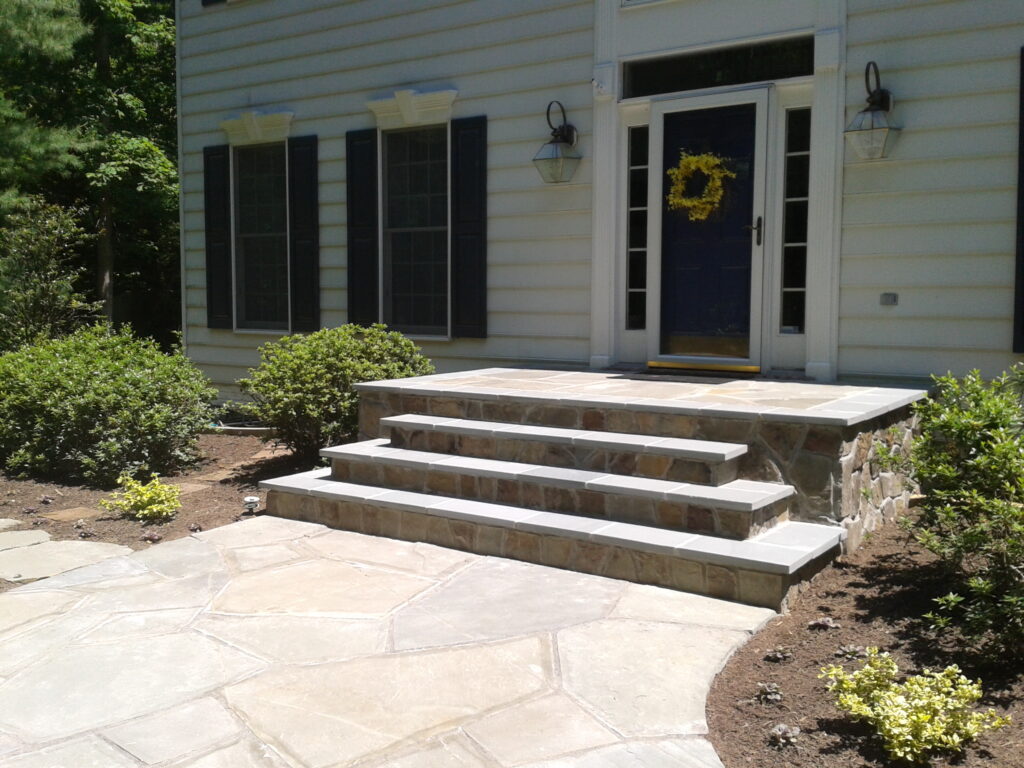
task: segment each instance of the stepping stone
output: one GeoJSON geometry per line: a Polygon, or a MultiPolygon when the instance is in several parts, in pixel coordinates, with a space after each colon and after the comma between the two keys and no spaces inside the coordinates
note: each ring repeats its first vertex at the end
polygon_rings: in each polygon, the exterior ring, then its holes
{"type": "Polygon", "coordinates": [[[0,521],[0,531],[9,530],[9,529],[21,527],[24,523],[20,521],[14,519],[6,518],[2,518],[0,521]]]}
{"type": "Polygon", "coordinates": [[[121,555],[131,553],[131,549],[124,546],[99,542],[69,541],[45,541],[30,547],[21,547],[0,552],[0,579],[11,581],[27,581],[55,575],[76,568],[121,555]]]}
{"type": "Polygon", "coordinates": [[[69,593],[47,592],[39,592],[23,593],[19,591],[0,595],[0,633],[38,618],[59,612],[79,597],[69,593]]]}
{"type": "Polygon", "coordinates": [[[24,531],[12,531],[0,533],[0,552],[39,544],[50,540],[50,535],[44,531],[36,530],[26,530],[24,531]]]}
{"type": "Polygon", "coordinates": [[[0,763],[0,768],[61,768],[66,765],[76,768],[134,768],[137,764],[113,746],[93,737],[84,740],[63,744],[38,752],[11,758],[0,763]]]}
{"type": "Polygon", "coordinates": [[[55,521],[62,522],[75,522],[81,519],[96,519],[107,512],[99,508],[81,507],[75,507],[66,509],[43,513],[39,516],[55,521]]]}

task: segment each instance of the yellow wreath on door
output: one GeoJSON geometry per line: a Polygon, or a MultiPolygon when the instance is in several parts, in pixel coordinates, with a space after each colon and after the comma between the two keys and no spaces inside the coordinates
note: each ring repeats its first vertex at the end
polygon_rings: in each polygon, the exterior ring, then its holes
{"type": "Polygon", "coordinates": [[[728,178],[736,178],[736,174],[725,167],[723,158],[710,153],[690,154],[682,150],[679,163],[675,168],[668,169],[667,173],[672,183],[666,199],[670,210],[688,210],[689,221],[704,221],[719,207],[724,195],[724,180],[728,178]],[[707,176],[708,180],[703,193],[698,196],[688,196],[686,192],[687,184],[696,172],[701,172],[707,176]]]}

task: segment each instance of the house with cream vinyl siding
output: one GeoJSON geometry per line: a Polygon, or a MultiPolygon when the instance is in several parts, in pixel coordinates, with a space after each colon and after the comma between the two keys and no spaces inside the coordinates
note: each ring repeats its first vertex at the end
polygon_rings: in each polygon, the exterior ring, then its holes
{"type": "MultiPolygon", "coordinates": [[[[992,375],[1017,361],[1024,346],[1024,280],[1017,279],[1021,47],[1024,43],[1024,5],[1014,0],[380,0],[182,0],[178,3],[183,319],[186,350],[228,396],[257,357],[258,346],[283,334],[355,322],[385,322],[415,338],[442,371],[519,364],[597,368],[626,364],[685,370],[750,371],[831,381],[844,377],[918,376],[977,367],[992,375]],[[844,130],[865,104],[865,67],[872,60],[895,103],[887,117],[902,130],[880,159],[864,160],[844,141],[844,130]],[[683,157],[708,156],[722,172],[723,193],[705,219],[667,206],[670,176],[683,157]],[[545,112],[553,100],[563,106],[582,160],[566,183],[545,183],[530,161],[551,135],[545,112]]],[[[709,176],[691,172],[687,196],[700,198],[709,176]]]]}

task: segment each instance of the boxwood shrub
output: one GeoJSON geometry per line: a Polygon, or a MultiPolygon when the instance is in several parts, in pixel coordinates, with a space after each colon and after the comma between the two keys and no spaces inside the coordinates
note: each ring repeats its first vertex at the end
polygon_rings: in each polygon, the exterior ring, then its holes
{"type": "Polygon", "coordinates": [[[379,324],[367,327],[349,324],[304,335],[293,335],[266,344],[260,348],[261,364],[238,384],[253,400],[245,406],[250,414],[274,429],[274,439],[305,459],[315,459],[321,448],[354,440],[358,433],[358,395],[353,385],[362,382],[402,378],[434,373],[434,366],[408,338],[379,324]]]}
{"type": "Polygon", "coordinates": [[[216,391],[202,373],[179,350],[166,355],[150,340],[138,339],[129,330],[115,330],[99,325],[83,328],[62,339],[51,340],[0,356],[0,466],[11,475],[41,477],[112,487],[123,473],[156,472],[168,475],[195,460],[199,431],[212,421],[211,403],[216,391]]]}

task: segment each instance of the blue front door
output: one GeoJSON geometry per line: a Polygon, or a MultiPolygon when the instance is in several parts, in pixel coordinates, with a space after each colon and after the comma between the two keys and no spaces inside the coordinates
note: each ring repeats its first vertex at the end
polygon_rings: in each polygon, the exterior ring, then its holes
{"type": "Polygon", "coordinates": [[[755,151],[757,131],[757,105],[751,102],[664,114],[662,167],[661,232],[661,305],[659,349],[662,355],[749,360],[752,356],[751,344],[752,246],[761,242],[760,220],[755,218],[755,151]],[[686,183],[678,191],[683,199],[670,206],[669,195],[673,183],[669,170],[682,168],[686,183]]]}

